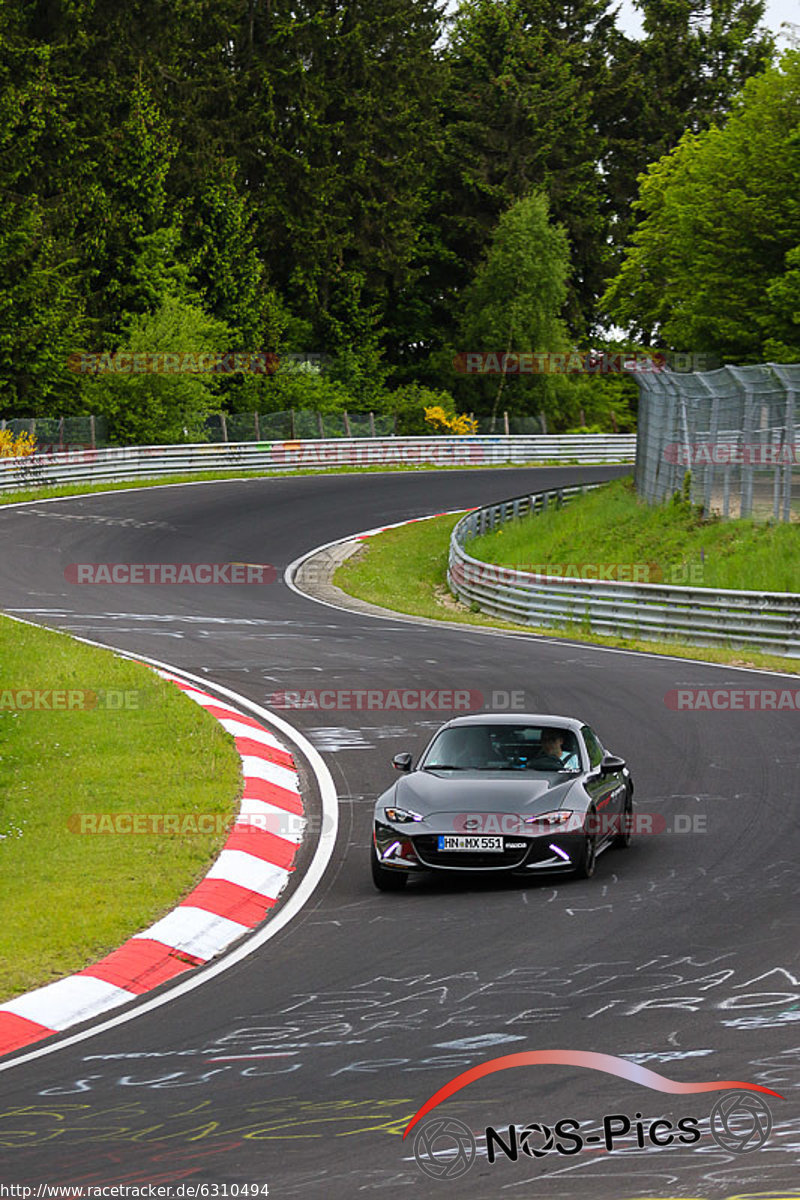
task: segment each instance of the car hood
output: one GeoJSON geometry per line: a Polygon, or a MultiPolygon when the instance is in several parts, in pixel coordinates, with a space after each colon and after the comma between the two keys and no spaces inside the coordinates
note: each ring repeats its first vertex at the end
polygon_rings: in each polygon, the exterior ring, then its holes
{"type": "Polygon", "coordinates": [[[509,773],[488,771],[468,774],[462,772],[442,773],[416,771],[401,779],[379,802],[410,808],[424,817],[443,812],[519,813],[528,814],[543,813],[564,806],[569,791],[576,784],[577,776],[554,773],[515,775],[509,777],[509,773]]]}

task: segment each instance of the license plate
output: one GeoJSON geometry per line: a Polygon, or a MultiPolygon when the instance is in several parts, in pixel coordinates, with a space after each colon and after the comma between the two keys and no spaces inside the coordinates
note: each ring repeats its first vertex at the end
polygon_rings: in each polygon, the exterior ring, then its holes
{"type": "Polygon", "coordinates": [[[502,836],[470,835],[439,835],[438,840],[438,850],[443,851],[502,852],[504,848],[502,836]]]}

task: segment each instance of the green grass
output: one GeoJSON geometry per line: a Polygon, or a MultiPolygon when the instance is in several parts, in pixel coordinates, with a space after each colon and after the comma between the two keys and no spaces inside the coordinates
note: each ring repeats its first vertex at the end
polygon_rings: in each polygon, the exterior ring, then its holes
{"type": "Polygon", "coordinates": [[[723,664],[749,666],[783,673],[800,671],[800,660],[764,654],[760,652],[689,646],[674,642],[647,642],[642,640],[594,635],[574,626],[540,628],[522,626],[470,611],[453,600],[446,585],[449,538],[458,516],[448,515],[408,525],[373,536],[335,572],[334,583],[349,594],[391,610],[444,622],[503,629],[552,637],[566,637],[571,640],[612,647],[638,650],[723,664]]]}
{"type": "Polygon", "coordinates": [[[171,909],[202,877],[224,841],[241,793],[240,760],[231,738],[211,716],[148,668],[56,633],[0,618],[0,913],[0,1001],[75,971],[100,958],[171,909]],[[213,834],[169,834],[81,833],[75,829],[77,814],[179,814],[183,818],[206,814],[218,815],[213,834]],[[102,698],[95,707],[61,711],[23,711],[9,706],[17,689],[91,691],[102,698]],[[106,706],[126,692],[127,709],[106,706]]]}
{"type": "Polygon", "coordinates": [[[697,509],[681,501],[653,507],[638,500],[631,480],[623,478],[576,499],[562,510],[551,509],[540,515],[505,524],[501,529],[470,541],[465,549],[477,559],[508,566],[531,564],[540,569],[550,565],[625,564],[638,566],[641,581],[725,589],[800,592],[800,524],[767,525],[749,520],[701,520],[697,509]]]}

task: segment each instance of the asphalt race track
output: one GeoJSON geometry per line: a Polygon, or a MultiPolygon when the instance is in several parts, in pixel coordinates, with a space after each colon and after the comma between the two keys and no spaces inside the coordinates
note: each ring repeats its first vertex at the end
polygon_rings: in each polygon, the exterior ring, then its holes
{"type": "Polygon", "coordinates": [[[347,1198],[375,1195],[580,1198],[800,1195],[800,966],[797,953],[800,762],[797,711],[675,712],[664,701],[677,686],[798,687],[791,679],[517,635],[379,619],[325,607],[291,591],[281,582],[284,566],[312,547],[366,528],[563,484],[621,474],[618,468],[572,468],[274,478],[134,491],[0,510],[0,605],[10,613],[172,664],[264,705],[273,691],[321,688],[478,689],[487,697],[522,689],[527,709],[580,715],[632,766],[638,812],[663,815],[667,830],[601,856],[594,880],[520,883],[421,881],[397,896],[376,893],[367,868],[372,802],[392,780],[391,754],[421,748],[447,713],[315,711],[282,712],[323,754],[339,791],[340,827],[336,853],[312,901],[263,949],[174,1001],[89,1038],[0,1072],[0,1180],[5,1184],[189,1184],[269,1186],[269,1197],[347,1198]],[[502,1054],[557,1049],[623,1056],[682,1083],[734,1080],[760,1084],[787,1098],[767,1097],[774,1127],[764,1147],[750,1152],[723,1148],[711,1137],[708,1115],[722,1093],[669,1094],[581,1066],[523,1066],[478,1079],[438,1108],[435,1116],[464,1123],[477,1139],[478,1158],[460,1178],[436,1180],[423,1173],[401,1131],[430,1095],[459,1073],[502,1054]],[[279,580],[271,586],[78,586],[64,581],[68,563],[126,562],[272,562],[279,580]],[[577,1154],[559,1152],[543,1131],[532,1132],[515,1162],[504,1153],[488,1162],[485,1130],[569,1120],[589,1139],[577,1154]],[[654,1145],[646,1132],[654,1120],[699,1119],[700,1141],[654,1145]],[[632,1135],[604,1146],[603,1120],[629,1118],[632,1135]]]}

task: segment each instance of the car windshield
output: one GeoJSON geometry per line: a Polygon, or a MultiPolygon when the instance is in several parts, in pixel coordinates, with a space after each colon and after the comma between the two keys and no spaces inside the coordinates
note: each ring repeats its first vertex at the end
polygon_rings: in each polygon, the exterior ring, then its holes
{"type": "Polygon", "coordinates": [[[580,771],[580,757],[576,735],[570,730],[553,726],[533,726],[522,724],[478,724],[451,727],[440,731],[420,765],[425,770],[558,771],[580,771]]]}

